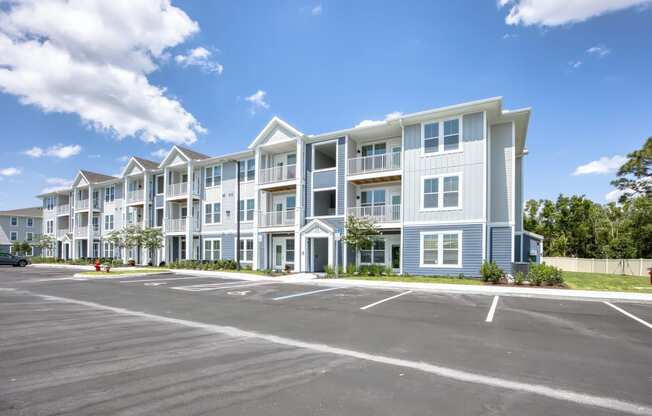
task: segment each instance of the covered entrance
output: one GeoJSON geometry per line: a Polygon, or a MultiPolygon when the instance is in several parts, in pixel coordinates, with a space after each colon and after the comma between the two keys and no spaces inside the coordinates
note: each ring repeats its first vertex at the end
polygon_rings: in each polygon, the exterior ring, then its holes
{"type": "Polygon", "coordinates": [[[324,272],[326,265],[334,265],[334,237],[335,231],[333,227],[321,220],[313,220],[301,229],[301,237],[302,255],[303,259],[302,264],[309,272],[324,272]]]}

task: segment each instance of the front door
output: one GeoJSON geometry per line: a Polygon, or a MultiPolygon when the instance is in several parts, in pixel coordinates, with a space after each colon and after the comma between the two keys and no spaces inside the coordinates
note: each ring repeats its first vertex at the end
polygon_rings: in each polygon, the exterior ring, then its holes
{"type": "Polygon", "coordinates": [[[180,240],[180,259],[186,259],[186,239],[183,237],[181,237],[180,240]]]}
{"type": "Polygon", "coordinates": [[[274,247],[274,269],[282,270],[283,268],[283,250],[284,252],[283,244],[283,240],[275,240],[274,247]]]}
{"type": "Polygon", "coordinates": [[[392,245],[391,250],[391,260],[392,268],[395,269],[400,269],[400,246],[398,245],[392,245]]]}

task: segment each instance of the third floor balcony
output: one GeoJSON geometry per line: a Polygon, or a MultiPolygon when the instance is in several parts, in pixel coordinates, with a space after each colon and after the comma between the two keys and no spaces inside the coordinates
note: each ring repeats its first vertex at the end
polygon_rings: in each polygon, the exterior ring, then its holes
{"type": "Polygon", "coordinates": [[[368,206],[363,206],[351,207],[347,209],[347,216],[351,216],[370,220],[375,223],[396,223],[400,222],[401,209],[401,205],[372,205],[368,206]]]}
{"type": "Polygon", "coordinates": [[[396,171],[401,169],[401,152],[390,152],[392,153],[379,154],[348,159],[348,173],[350,176],[355,175],[362,175],[381,172],[387,172],[396,171]]]}
{"type": "Polygon", "coordinates": [[[296,179],[297,175],[297,168],[296,164],[289,164],[285,165],[277,166],[261,169],[259,173],[259,184],[262,185],[272,184],[281,182],[290,181],[296,179]]]}
{"type": "MultiPolygon", "coordinates": [[[[174,198],[187,197],[189,192],[189,182],[179,182],[177,183],[168,183],[167,185],[166,196],[169,198],[174,198]]],[[[196,198],[199,194],[199,186],[193,183],[192,190],[192,195],[196,198]]]]}
{"type": "Polygon", "coordinates": [[[68,204],[57,205],[57,215],[69,215],[70,213],[70,205],[68,204]]]}
{"type": "Polygon", "coordinates": [[[258,216],[258,226],[262,228],[277,227],[288,227],[295,226],[298,217],[296,208],[292,209],[279,211],[261,212],[258,216]]]}
{"type": "Polygon", "coordinates": [[[144,200],[144,190],[140,189],[141,190],[136,190],[128,191],[127,194],[127,203],[133,204],[136,203],[142,203],[144,200]]]}
{"type": "Polygon", "coordinates": [[[87,210],[89,207],[89,199],[76,199],[75,202],[75,209],[78,210],[87,210]]]}

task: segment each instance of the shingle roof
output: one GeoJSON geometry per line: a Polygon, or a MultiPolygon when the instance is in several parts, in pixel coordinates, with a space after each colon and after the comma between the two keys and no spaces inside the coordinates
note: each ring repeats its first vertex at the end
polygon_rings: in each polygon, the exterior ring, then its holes
{"type": "Polygon", "coordinates": [[[153,170],[158,169],[159,163],[146,159],[134,156],[133,158],[145,168],[147,169],[151,169],[153,170]]]}
{"type": "Polygon", "coordinates": [[[116,177],[102,174],[84,170],[80,170],[81,173],[92,183],[97,183],[117,179],[116,177]]]}
{"type": "Polygon", "coordinates": [[[179,146],[177,144],[177,148],[183,152],[186,155],[192,159],[197,160],[209,159],[211,157],[206,155],[192,150],[185,147],[179,146]]]}
{"type": "Polygon", "coordinates": [[[43,209],[42,207],[32,207],[28,208],[24,208],[16,209],[12,210],[0,211],[0,216],[11,216],[34,217],[42,217],[42,213],[43,209]]]}

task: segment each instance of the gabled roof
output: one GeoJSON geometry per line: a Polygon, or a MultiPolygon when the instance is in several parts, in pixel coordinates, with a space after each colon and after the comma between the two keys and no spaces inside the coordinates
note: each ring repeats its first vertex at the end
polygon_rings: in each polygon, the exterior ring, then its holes
{"type": "Polygon", "coordinates": [[[194,160],[201,160],[208,159],[211,157],[210,156],[200,153],[188,148],[176,145],[173,147],[175,147],[183,154],[188,158],[194,160]]]}
{"type": "Polygon", "coordinates": [[[42,207],[31,207],[29,208],[24,208],[2,211],[0,211],[0,216],[10,216],[31,217],[42,217],[42,213],[43,209],[42,207]]]}
{"type": "Polygon", "coordinates": [[[94,172],[85,170],[80,170],[80,174],[82,174],[89,183],[97,183],[109,181],[119,179],[119,178],[112,176],[106,175],[99,173],[94,172]]]}
{"type": "Polygon", "coordinates": [[[155,170],[158,169],[158,163],[150,160],[134,156],[133,159],[138,163],[145,169],[151,170],[155,170]]]}
{"type": "Polygon", "coordinates": [[[303,133],[286,122],[276,116],[274,116],[263,129],[256,137],[253,142],[249,145],[249,149],[253,149],[275,128],[279,126],[289,131],[293,134],[297,136],[303,136],[303,133]]]}

